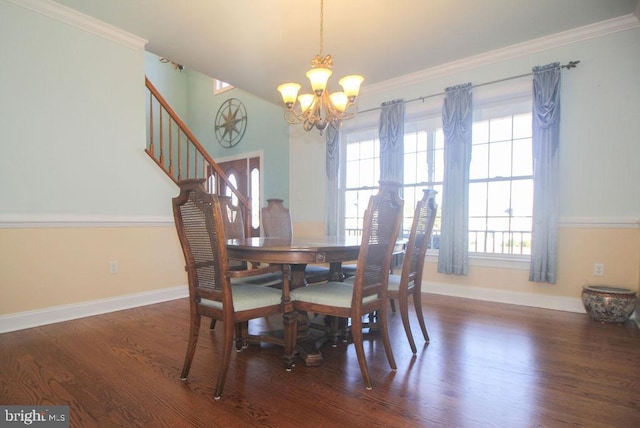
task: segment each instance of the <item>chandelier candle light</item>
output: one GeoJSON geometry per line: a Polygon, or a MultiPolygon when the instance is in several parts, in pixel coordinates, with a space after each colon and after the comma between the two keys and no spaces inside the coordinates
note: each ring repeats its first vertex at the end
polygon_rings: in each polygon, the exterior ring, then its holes
{"type": "Polygon", "coordinates": [[[344,90],[340,92],[329,93],[327,86],[328,79],[332,74],[333,58],[329,55],[323,56],[323,0],[320,1],[320,52],[311,60],[311,69],[305,74],[310,81],[313,93],[306,93],[298,95],[301,85],[296,83],[286,83],[279,85],[277,89],[281,93],[283,101],[287,108],[285,112],[285,118],[289,124],[302,123],[305,131],[310,131],[314,127],[318,129],[321,135],[323,130],[330,124],[336,129],[340,127],[342,120],[349,119],[355,115],[355,111],[348,111],[354,104],[359,93],[360,86],[364,78],[359,75],[348,75],[338,81],[344,90]],[[301,109],[296,111],[296,99],[299,103],[301,109]]]}

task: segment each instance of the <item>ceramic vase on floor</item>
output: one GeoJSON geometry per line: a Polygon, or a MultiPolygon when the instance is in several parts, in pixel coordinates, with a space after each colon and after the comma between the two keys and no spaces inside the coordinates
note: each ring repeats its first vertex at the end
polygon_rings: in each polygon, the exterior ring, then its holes
{"type": "Polygon", "coordinates": [[[582,301],[586,311],[593,320],[606,323],[624,323],[635,310],[637,299],[636,292],[629,289],[624,288],[600,285],[587,285],[583,287],[582,296],[582,301]]]}

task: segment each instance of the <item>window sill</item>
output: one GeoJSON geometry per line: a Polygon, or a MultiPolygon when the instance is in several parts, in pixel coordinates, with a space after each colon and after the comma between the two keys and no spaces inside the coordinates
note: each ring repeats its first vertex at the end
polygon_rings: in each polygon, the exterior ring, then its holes
{"type": "MultiPolygon", "coordinates": [[[[485,254],[469,253],[469,266],[475,266],[523,270],[529,270],[530,266],[530,256],[526,255],[495,255],[485,254]]],[[[438,254],[434,251],[428,251],[426,257],[426,261],[432,263],[437,263],[438,259],[438,254]]]]}

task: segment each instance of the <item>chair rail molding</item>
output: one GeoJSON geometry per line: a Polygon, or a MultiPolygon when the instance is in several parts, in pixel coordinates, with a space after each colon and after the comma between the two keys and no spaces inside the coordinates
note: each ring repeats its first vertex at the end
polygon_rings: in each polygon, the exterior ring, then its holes
{"type": "Polygon", "coordinates": [[[564,217],[559,219],[559,227],[572,228],[623,228],[636,229],[640,228],[640,217],[564,217]]]}
{"type": "Polygon", "coordinates": [[[106,215],[62,214],[35,214],[29,215],[7,214],[0,214],[0,229],[37,228],[70,228],[93,227],[174,227],[174,222],[171,216],[146,216],[124,215],[106,215]]]}

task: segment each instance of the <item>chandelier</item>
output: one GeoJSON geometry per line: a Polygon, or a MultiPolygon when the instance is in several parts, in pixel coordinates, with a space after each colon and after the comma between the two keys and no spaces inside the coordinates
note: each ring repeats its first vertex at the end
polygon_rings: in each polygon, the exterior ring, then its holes
{"type": "Polygon", "coordinates": [[[285,118],[289,124],[297,124],[302,123],[305,131],[309,131],[315,127],[319,130],[321,135],[323,131],[329,124],[335,128],[339,128],[343,120],[352,118],[356,113],[354,105],[359,92],[360,86],[364,78],[359,75],[348,75],[338,81],[344,91],[329,93],[327,86],[327,82],[332,73],[333,59],[331,55],[323,56],[323,0],[320,1],[320,51],[311,61],[311,67],[306,75],[310,81],[313,93],[305,93],[298,95],[301,85],[296,83],[286,83],[279,85],[277,89],[281,94],[286,107],[285,118]]]}

